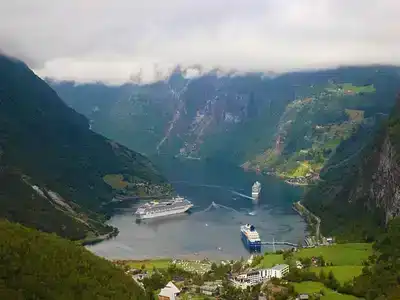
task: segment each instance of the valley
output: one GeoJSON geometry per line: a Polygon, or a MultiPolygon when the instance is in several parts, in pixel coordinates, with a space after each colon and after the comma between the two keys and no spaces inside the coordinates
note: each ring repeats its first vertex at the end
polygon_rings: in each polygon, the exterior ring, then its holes
{"type": "MultiPolygon", "coordinates": [[[[183,70],[177,69],[168,80],[147,85],[131,84],[115,87],[52,82],[53,86],[66,102],[88,119],[64,105],[59,97],[23,64],[1,57],[0,66],[5,70],[1,77],[0,145],[1,149],[0,214],[4,218],[43,232],[10,223],[2,223],[6,253],[24,253],[24,240],[35,237],[35,252],[48,240],[48,250],[62,259],[61,247],[84,253],[83,261],[71,260],[71,265],[97,266],[115,278],[121,278],[123,285],[114,284],[110,289],[133,300],[157,295],[170,280],[174,280],[187,295],[201,299],[219,294],[225,299],[251,299],[262,294],[290,298],[302,293],[321,299],[353,299],[383,292],[395,294],[397,286],[390,285],[390,275],[381,273],[382,267],[391,269],[390,260],[398,254],[384,245],[388,242],[398,244],[398,205],[396,181],[398,119],[399,102],[393,96],[400,81],[397,67],[344,68],[313,73],[294,73],[268,78],[255,74],[237,76],[209,74],[187,79],[183,70]],[[191,214],[174,219],[134,224],[131,212],[139,202],[147,199],[167,197],[179,192],[197,205],[191,214]],[[339,244],[316,247],[310,244],[304,249],[281,247],[282,241],[294,245],[305,239],[305,222],[291,209],[294,202],[318,223],[307,234],[332,236],[339,244]],[[248,254],[237,235],[241,224],[255,224],[262,237],[265,252],[244,262],[248,254]],[[264,189],[257,204],[249,200],[250,187],[256,180],[262,183],[264,189]],[[118,260],[115,268],[77,245],[82,243],[99,256],[118,260]],[[375,290],[372,281],[382,277],[389,280],[375,290]],[[256,284],[242,279],[256,275],[264,279],[256,284]],[[21,81],[35,92],[15,88],[15,83],[21,81]],[[41,232],[55,233],[73,243],[41,232]],[[148,154],[152,161],[129,148],[148,154]],[[375,181],[377,174],[383,179],[378,187],[375,181]],[[157,257],[174,257],[175,264],[169,259],[153,259],[157,257]],[[13,232],[23,240],[12,241],[13,232]],[[26,97],[32,100],[27,105],[23,102],[26,97]],[[135,200],[130,205],[126,199],[135,200]]],[[[100,293],[108,293],[101,288],[103,276],[87,281],[100,293]]],[[[14,293],[14,281],[6,281],[7,293],[14,293]]],[[[11,258],[18,264],[26,264],[25,255],[11,258]]],[[[52,282],[52,289],[68,294],[57,282],[52,282]]],[[[27,288],[30,293],[44,293],[41,289],[27,288]]],[[[14,272],[6,268],[9,279],[14,272]]]]}
{"type": "Polygon", "coordinates": [[[400,300],[400,60],[399,23],[400,1],[275,0],[237,1],[74,1],[3,1],[0,12],[0,109],[0,300],[400,300]]]}
{"type": "MultiPolygon", "coordinates": [[[[293,185],[305,186],[319,181],[321,172],[337,167],[332,160],[338,146],[359,130],[375,130],[389,114],[399,80],[397,68],[378,66],[374,67],[349,67],[311,73],[292,73],[274,77],[267,77],[252,73],[241,75],[219,74],[213,71],[194,77],[186,78],[186,69],[177,68],[165,80],[146,85],[128,84],[118,87],[109,87],[97,84],[76,85],[72,82],[60,82],[48,81],[66,103],[89,118],[92,129],[127,146],[151,157],[163,155],[185,159],[217,159],[241,166],[246,170],[260,172],[276,176],[293,185]]],[[[357,155],[366,144],[361,138],[357,145],[353,145],[345,160],[357,155]]]]}

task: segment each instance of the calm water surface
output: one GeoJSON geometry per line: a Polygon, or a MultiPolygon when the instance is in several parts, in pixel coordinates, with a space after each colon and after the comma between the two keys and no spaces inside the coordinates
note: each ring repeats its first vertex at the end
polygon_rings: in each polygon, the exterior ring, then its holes
{"type": "MultiPolygon", "coordinates": [[[[120,234],[115,238],[87,248],[99,255],[113,259],[139,259],[155,257],[207,257],[212,259],[235,258],[249,255],[240,240],[240,225],[248,223],[254,224],[263,241],[288,241],[296,243],[305,237],[305,225],[303,221],[291,208],[291,203],[299,198],[301,194],[301,190],[287,185],[273,178],[244,172],[238,168],[210,163],[190,162],[183,163],[176,161],[163,166],[163,170],[179,194],[187,198],[195,204],[191,214],[172,216],[160,219],[146,220],[138,224],[132,214],[140,203],[132,203],[131,207],[123,209],[113,216],[108,223],[120,229],[120,234]],[[262,184],[262,190],[260,199],[256,205],[250,198],[252,183],[258,179],[262,184]],[[216,203],[217,207],[211,205],[212,201],[216,203]]],[[[265,250],[272,249],[269,245],[265,250]]]]}

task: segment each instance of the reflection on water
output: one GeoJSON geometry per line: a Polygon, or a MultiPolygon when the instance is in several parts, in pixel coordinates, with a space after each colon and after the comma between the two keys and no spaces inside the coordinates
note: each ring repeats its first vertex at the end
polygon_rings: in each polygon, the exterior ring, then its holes
{"type": "Polygon", "coordinates": [[[189,199],[195,205],[191,214],[176,215],[158,219],[148,219],[137,223],[135,218],[132,214],[140,203],[133,203],[132,207],[124,209],[110,219],[109,223],[119,228],[120,232],[116,238],[88,247],[99,255],[110,258],[134,258],[138,259],[154,257],[192,257],[195,253],[199,256],[213,258],[237,258],[248,254],[241,241],[240,232],[240,225],[248,223],[254,224],[263,241],[288,241],[296,243],[305,237],[305,225],[301,218],[291,209],[291,203],[298,200],[301,190],[285,184],[270,177],[257,176],[251,173],[245,173],[240,168],[221,166],[196,162],[184,163],[177,161],[170,166],[162,166],[164,172],[179,194],[189,199]],[[257,180],[263,184],[260,199],[256,202],[250,197],[252,184],[257,180]]]}

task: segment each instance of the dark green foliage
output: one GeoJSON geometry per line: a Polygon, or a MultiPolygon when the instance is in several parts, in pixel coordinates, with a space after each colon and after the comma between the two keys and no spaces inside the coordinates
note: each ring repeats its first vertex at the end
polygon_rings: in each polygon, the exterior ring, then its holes
{"type": "Polygon", "coordinates": [[[226,281],[224,281],[223,284],[223,292],[220,296],[219,298],[225,300],[249,300],[258,299],[258,296],[260,292],[261,286],[260,284],[252,287],[247,287],[247,289],[245,289],[237,288],[233,286],[226,281]]]}
{"type": "Polygon", "coordinates": [[[17,171],[5,170],[0,175],[0,208],[1,216],[6,218],[11,221],[23,223],[27,226],[35,228],[47,232],[54,232],[61,236],[76,240],[83,239],[86,235],[88,229],[86,225],[68,216],[60,210],[54,209],[54,206],[47,200],[37,194],[32,188],[22,181],[21,176],[17,171]]]}
{"type": "MultiPolygon", "coordinates": [[[[324,169],[323,168],[320,175],[322,180],[307,190],[303,202],[307,207],[311,211],[322,219],[321,228],[323,234],[336,236],[338,240],[345,241],[365,241],[372,242],[377,235],[382,231],[384,225],[382,212],[378,209],[371,209],[365,205],[366,199],[359,199],[350,203],[348,201],[351,196],[351,192],[356,185],[360,176],[359,172],[362,164],[372,162],[371,158],[377,151],[377,145],[380,145],[380,140],[384,135],[381,128],[366,126],[361,126],[353,136],[340,144],[324,169]]],[[[373,171],[375,167],[370,167],[369,172],[373,171]]],[[[361,175],[368,178],[368,174],[365,173],[361,175]]]]}
{"type": "Polygon", "coordinates": [[[335,277],[332,271],[331,270],[328,274],[328,277],[325,279],[324,284],[329,288],[333,290],[337,290],[340,286],[340,284],[336,278],[335,277]]]}
{"type": "Polygon", "coordinates": [[[263,256],[261,255],[255,255],[253,258],[253,260],[251,264],[251,267],[255,267],[259,265],[262,261],[263,260],[263,256]]]}
{"type": "Polygon", "coordinates": [[[317,275],[314,272],[306,270],[300,270],[296,268],[292,268],[289,273],[289,274],[286,275],[286,279],[292,282],[314,281],[319,281],[319,279],[317,275]]]}
{"type": "Polygon", "coordinates": [[[380,298],[379,299],[395,300],[400,294],[400,218],[396,218],[390,222],[386,233],[381,236],[374,245],[374,249],[379,255],[370,257],[370,266],[363,269],[363,274],[358,277],[354,280],[354,287],[353,292],[356,296],[363,297],[369,300],[380,298]]]}
{"type": "MultiPolygon", "coordinates": [[[[66,106],[49,86],[39,78],[24,64],[4,56],[0,56],[0,166],[18,171],[18,173],[27,175],[31,183],[59,193],[69,205],[93,219],[101,222],[105,220],[91,211],[98,211],[101,204],[112,199],[114,191],[102,180],[105,174],[119,174],[157,183],[165,181],[145,157],[111,141],[89,130],[89,125],[86,118],[66,106]]],[[[32,190],[22,187],[14,176],[10,188],[1,192],[0,216],[48,231],[55,231],[65,236],[75,239],[84,236],[82,228],[87,226],[80,225],[74,220],[65,220],[65,216],[57,220],[60,213],[49,204],[45,204],[43,199],[32,199],[32,190]],[[32,201],[26,210],[22,207],[27,201],[32,201]],[[66,231],[60,227],[67,227],[66,231]]],[[[102,231],[108,231],[99,222],[94,222],[88,225],[102,231]]]]}
{"type": "Polygon", "coordinates": [[[128,276],[124,272],[105,260],[94,255],[82,247],[61,238],[6,221],[0,221],[0,299],[27,300],[31,299],[52,300],[57,299],[62,300],[83,299],[88,300],[93,299],[133,300],[145,299],[144,291],[128,276]]]}

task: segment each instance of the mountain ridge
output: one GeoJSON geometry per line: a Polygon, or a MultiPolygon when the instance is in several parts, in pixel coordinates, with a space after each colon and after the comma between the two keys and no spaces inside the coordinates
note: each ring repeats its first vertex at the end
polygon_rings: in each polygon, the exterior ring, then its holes
{"type": "Polygon", "coordinates": [[[104,225],[105,218],[100,212],[101,203],[109,202],[116,193],[121,192],[108,184],[103,177],[109,174],[120,174],[132,182],[129,193],[140,193],[134,182],[148,182],[169,189],[165,179],[147,158],[97,134],[89,129],[89,124],[86,118],[64,104],[55,91],[36,75],[23,62],[0,55],[0,162],[3,177],[9,181],[9,189],[5,184],[0,191],[0,216],[50,232],[56,232],[62,236],[74,239],[82,239],[88,236],[99,235],[113,231],[110,227],[104,225]],[[25,211],[24,205],[31,208],[25,211]]]}
{"type": "Polygon", "coordinates": [[[326,170],[322,177],[324,181],[311,188],[305,195],[304,203],[314,212],[323,219],[322,230],[330,234],[338,234],[344,239],[360,239],[373,240],[380,230],[384,229],[390,220],[400,215],[400,201],[397,183],[400,179],[398,154],[400,150],[398,142],[400,113],[400,98],[398,94],[395,106],[388,120],[384,121],[380,127],[373,132],[368,142],[360,151],[358,155],[335,170],[326,170]]]}

